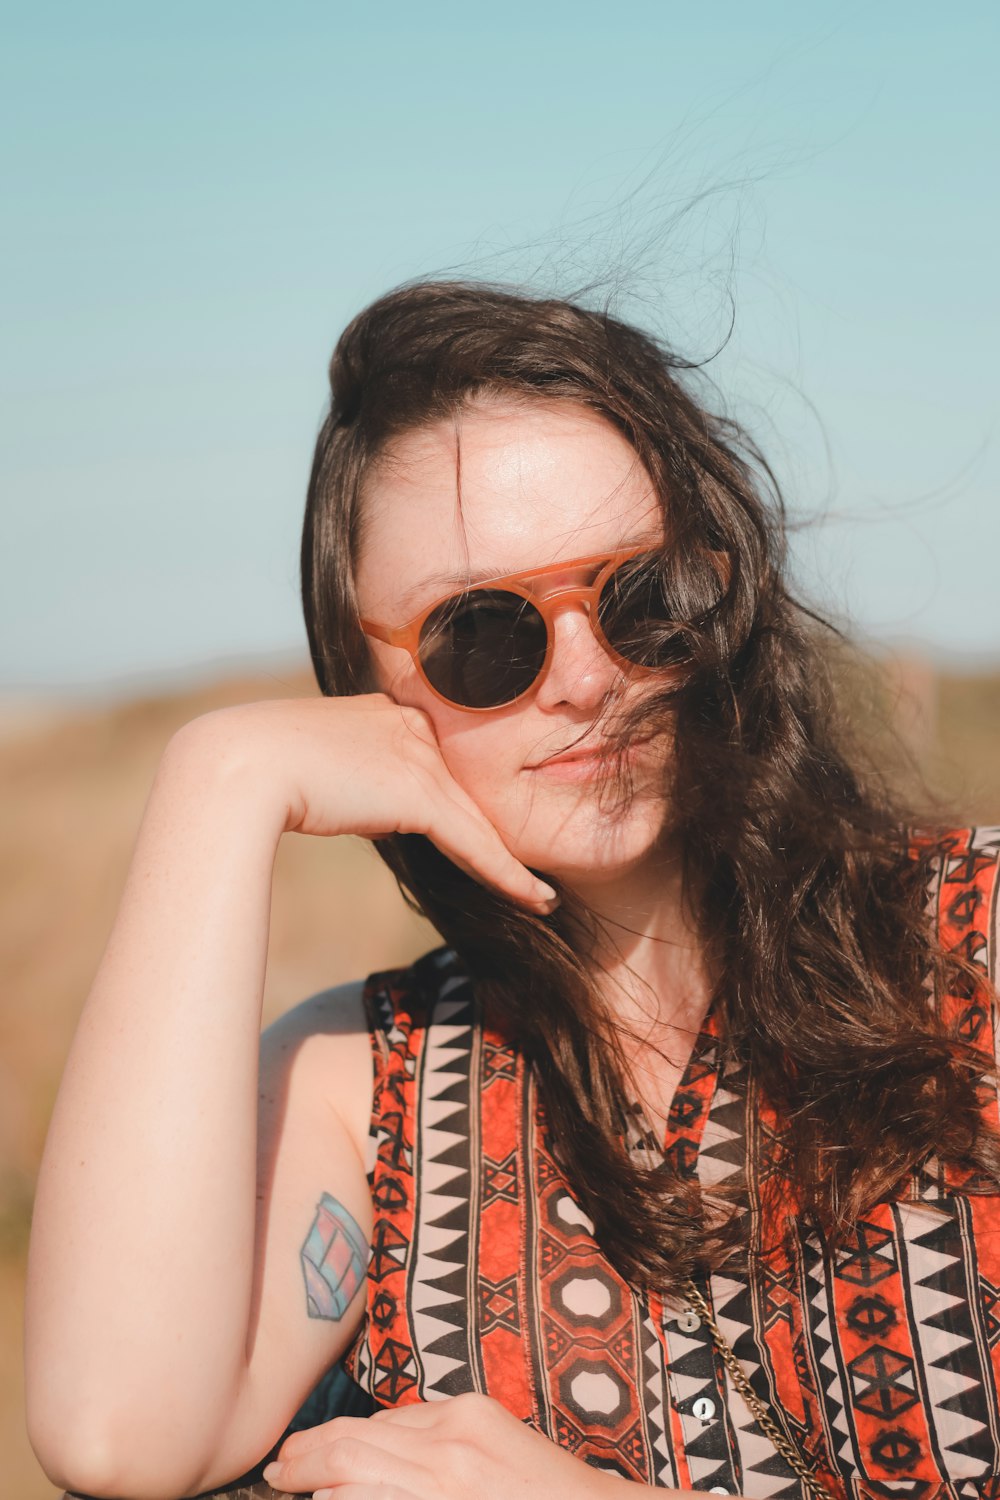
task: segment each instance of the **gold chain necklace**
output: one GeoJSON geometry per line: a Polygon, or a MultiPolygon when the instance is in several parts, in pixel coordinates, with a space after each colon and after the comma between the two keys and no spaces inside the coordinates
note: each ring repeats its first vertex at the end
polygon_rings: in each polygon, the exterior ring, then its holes
{"type": "Polygon", "coordinates": [[[757,1422],[779,1453],[798,1475],[807,1491],[816,1500],[834,1500],[832,1494],[817,1477],[812,1467],[788,1434],[782,1431],[768,1409],[757,1396],[731,1348],[718,1327],[709,1304],[693,1281],[689,1280],[682,1284],[684,1293],[692,1307],[708,1328],[714,1344],[728,1371],[734,1385],[740,1393],[757,1422]]]}
{"type": "MultiPolygon", "coordinates": [[[[691,1279],[681,1284],[690,1305],[708,1328],[714,1345],[733,1382],[759,1426],[800,1479],[811,1500],[836,1500],[831,1492],[816,1475],[813,1465],[805,1458],[789,1433],[781,1427],[754,1391],[735,1354],[720,1330],[708,1302],[691,1279]]],[[[651,1130],[643,1105],[636,1100],[630,1102],[629,1111],[633,1118],[625,1137],[627,1149],[648,1159],[645,1164],[651,1164],[650,1158],[662,1162],[663,1154],[657,1133],[651,1130]]]]}

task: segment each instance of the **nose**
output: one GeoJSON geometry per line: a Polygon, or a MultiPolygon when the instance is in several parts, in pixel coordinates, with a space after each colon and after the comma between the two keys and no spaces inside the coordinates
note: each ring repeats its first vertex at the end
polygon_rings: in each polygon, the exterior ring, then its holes
{"type": "Polygon", "coordinates": [[[545,709],[566,704],[587,710],[598,709],[622,679],[621,668],[607,653],[592,630],[586,607],[579,603],[568,603],[554,611],[552,622],[553,636],[548,670],[537,691],[536,706],[545,709]]]}

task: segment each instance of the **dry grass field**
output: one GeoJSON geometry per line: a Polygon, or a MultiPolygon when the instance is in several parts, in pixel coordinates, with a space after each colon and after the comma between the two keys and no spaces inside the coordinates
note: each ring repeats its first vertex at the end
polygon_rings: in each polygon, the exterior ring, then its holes
{"type": "MultiPolygon", "coordinates": [[[[212,707],[260,698],[304,695],[314,690],[307,674],[290,670],[95,709],[48,713],[26,719],[0,713],[0,990],[0,1448],[6,1473],[0,1489],[18,1500],[48,1500],[56,1493],[39,1470],[24,1437],[21,1391],[21,1292],[33,1183],[49,1114],[76,1019],[110,928],[148,789],[163,746],[177,726],[212,707]]],[[[290,836],[282,841],[276,866],[264,1021],[316,989],[407,959],[434,943],[434,933],[405,908],[390,877],[370,849],[356,840],[325,841],[290,836]]],[[[918,662],[901,662],[878,679],[874,697],[889,704],[934,789],[964,821],[1000,823],[1000,675],[936,675],[918,662]]]]}

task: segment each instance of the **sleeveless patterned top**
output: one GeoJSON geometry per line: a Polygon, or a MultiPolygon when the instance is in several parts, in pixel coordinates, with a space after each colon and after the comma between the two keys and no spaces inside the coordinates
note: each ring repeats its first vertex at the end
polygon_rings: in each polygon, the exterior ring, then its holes
{"type": "MultiPolygon", "coordinates": [[[[352,1379],[382,1407],[480,1390],[588,1462],[648,1485],[759,1497],[799,1497],[802,1484],[758,1427],[696,1315],[629,1286],[607,1262],[553,1157],[532,1071],[505,1037],[484,1028],[470,982],[451,953],[440,949],[410,969],[372,976],[365,989],[377,1076],[372,1119],[374,1230],[364,1320],[344,1365],[352,1379]]],[[[915,1177],[913,1197],[888,1201],[867,1212],[852,1241],[831,1254],[816,1235],[793,1228],[780,1255],[752,1277],[737,1267],[701,1283],[719,1325],[761,1401],[779,1416],[834,1494],[926,1500],[1000,1496],[1000,1197],[962,1194],[961,1184],[924,1171],[915,1177]]],[[[760,1178],[748,1161],[777,1124],[721,1066],[716,1018],[709,1013],[673,1102],[663,1151],[707,1185],[746,1170],[752,1211],[760,1201],[760,1178]]],[[[971,829],[950,835],[928,892],[943,940],[993,976],[1000,829],[971,829]]],[[[981,992],[938,999],[963,1036],[993,1058],[992,1016],[981,992]]]]}

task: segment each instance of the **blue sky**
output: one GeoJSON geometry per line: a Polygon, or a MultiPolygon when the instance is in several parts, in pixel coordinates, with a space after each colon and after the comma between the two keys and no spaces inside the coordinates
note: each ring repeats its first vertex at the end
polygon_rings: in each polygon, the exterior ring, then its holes
{"type": "Polygon", "coordinates": [[[997,374],[1000,115],[995,78],[1000,6],[990,3],[843,5],[776,3],[509,3],[496,10],[451,3],[123,4],[41,4],[8,14],[0,79],[4,228],[2,380],[0,692],[133,686],[260,654],[305,652],[297,589],[297,550],[305,481],[325,398],[325,367],[339,329],[365,302],[407,277],[455,270],[567,293],[598,277],[615,288],[620,309],[698,358],[718,347],[735,300],[735,331],[709,369],[727,409],[745,421],[778,468],[797,522],[792,561],[802,587],[869,637],[913,641],[962,659],[1000,657],[1000,453],[997,374]]]}

